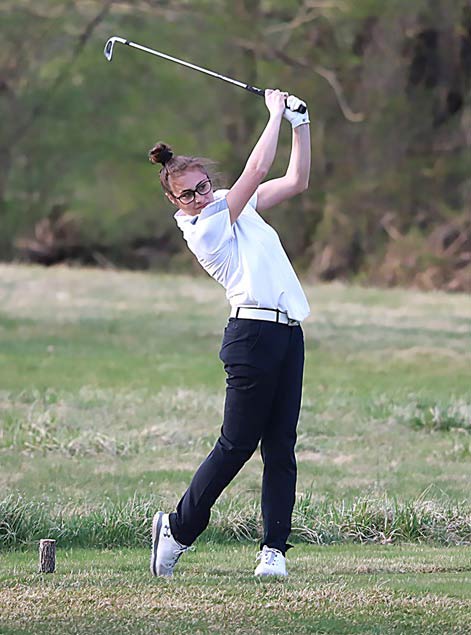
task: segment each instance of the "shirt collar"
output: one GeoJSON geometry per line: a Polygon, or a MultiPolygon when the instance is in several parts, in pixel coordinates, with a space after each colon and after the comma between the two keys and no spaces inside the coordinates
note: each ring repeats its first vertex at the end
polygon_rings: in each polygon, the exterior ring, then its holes
{"type": "Polygon", "coordinates": [[[197,221],[199,217],[199,214],[193,216],[185,213],[180,209],[178,209],[174,216],[177,224],[180,228],[184,226],[189,223],[194,225],[197,221]]]}
{"type": "MultiPolygon", "coordinates": [[[[198,214],[194,215],[186,214],[183,210],[179,209],[175,212],[174,217],[176,221],[178,226],[181,227],[188,223],[190,223],[194,225],[197,221],[201,213],[205,208],[202,208],[198,214]]],[[[228,190],[218,190],[214,192],[214,199],[215,201],[223,197],[228,190]]],[[[207,204],[210,205],[211,203],[207,204]]]]}

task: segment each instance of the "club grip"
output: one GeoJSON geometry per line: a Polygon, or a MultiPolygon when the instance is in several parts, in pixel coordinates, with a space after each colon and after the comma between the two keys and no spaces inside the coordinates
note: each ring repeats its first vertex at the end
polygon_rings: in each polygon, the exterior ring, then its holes
{"type": "MultiPolygon", "coordinates": [[[[251,92],[260,96],[264,97],[265,95],[265,90],[250,85],[246,85],[245,88],[251,92]]],[[[303,114],[305,113],[307,109],[306,106],[301,104],[295,111],[300,113],[303,114]]]]}
{"type": "Polygon", "coordinates": [[[265,93],[265,90],[247,84],[246,86],[245,84],[245,89],[249,91],[262,97],[264,97],[265,93]]]}

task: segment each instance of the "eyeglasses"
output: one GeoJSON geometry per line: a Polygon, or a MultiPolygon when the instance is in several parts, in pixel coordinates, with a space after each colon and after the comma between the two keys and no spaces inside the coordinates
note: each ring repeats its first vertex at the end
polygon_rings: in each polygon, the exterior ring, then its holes
{"type": "Polygon", "coordinates": [[[184,190],[180,196],[174,196],[177,200],[184,204],[188,204],[192,203],[195,199],[196,194],[202,195],[206,195],[210,192],[212,188],[212,184],[210,178],[204,180],[197,184],[194,190],[190,189],[184,190]]]}

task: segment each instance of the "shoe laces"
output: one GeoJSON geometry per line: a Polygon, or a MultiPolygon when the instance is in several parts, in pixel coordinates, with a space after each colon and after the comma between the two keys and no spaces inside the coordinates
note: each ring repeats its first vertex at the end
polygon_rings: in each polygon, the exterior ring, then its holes
{"type": "Polygon", "coordinates": [[[283,555],[280,550],[274,548],[264,547],[263,550],[258,553],[255,560],[263,560],[265,564],[269,565],[273,565],[279,556],[283,555]]]}
{"type": "Polygon", "coordinates": [[[174,565],[178,560],[182,554],[183,553],[187,551],[194,551],[195,547],[194,546],[190,546],[180,545],[180,546],[173,550],[172,565],[174,565]]]}

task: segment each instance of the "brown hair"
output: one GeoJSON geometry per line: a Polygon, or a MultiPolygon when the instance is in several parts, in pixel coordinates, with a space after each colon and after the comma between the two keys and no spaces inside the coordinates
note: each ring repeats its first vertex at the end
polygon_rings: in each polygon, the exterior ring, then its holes
{"type": "Polygon", "coordinates": [[[214,163],[207,159],[200,157],[178,155],[174,155],[172,149],[169,145],[159,141],[148,153],[148,157],[151,163],[156,164],[161,164],[160,175],[160,180],[163,190],[169,194],[173,194],[169,182],[169,177],[180,174],[191,169],[198,169],[205,173],[210,178],[213,171],[214,163]]]}

